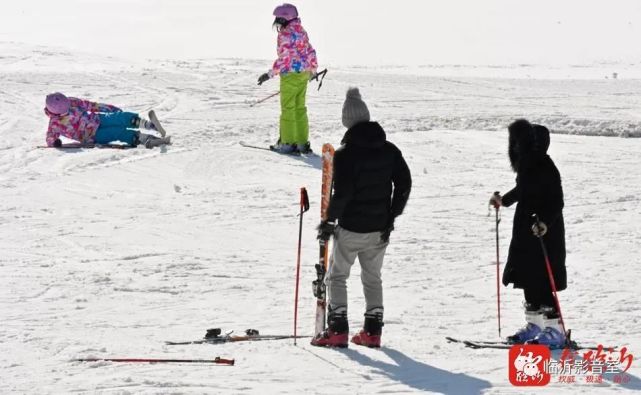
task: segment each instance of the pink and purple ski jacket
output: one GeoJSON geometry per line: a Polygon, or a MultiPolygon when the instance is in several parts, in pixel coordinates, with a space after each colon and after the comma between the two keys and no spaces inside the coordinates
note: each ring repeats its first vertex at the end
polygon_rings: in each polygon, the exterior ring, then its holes
{"type": "Polygon", "coordinates": [[[55,140],[62,136],[87,144],[93,143],[95,139],[95,134],[100,124],[99,113],[121,112],[122,110],[112,105],[93,102],[77,98],[69,97],[70,103],[70,107],[68,113],[61,115],[51,113],[45,108],[45,114],[50,117],[49,126],[46,135],[46,142],[48,146],[53,146],[55,140]]]}
{"type": "Polygon", "coordinates": [[[311,45],[307,34],[301,24],[300,19],[294,19],[284,28],[279,31],[277,43],[277,51],[278,57],[269,73],[271,78],[282,73],[299,72],[315,72],[318,67],[318,63],[315,50],[311,45]]]}

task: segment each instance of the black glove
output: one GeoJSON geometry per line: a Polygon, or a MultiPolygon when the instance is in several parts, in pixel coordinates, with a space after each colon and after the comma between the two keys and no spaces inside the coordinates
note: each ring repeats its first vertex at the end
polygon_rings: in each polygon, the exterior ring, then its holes
{"type": "Polygon", "coordinates": [[[320,240],[327,241],[334,235],[335,231],[335,224],[334,222],[326,221],[322,221],[318,226],[317,228],[318,232],[317,239],[320,240]]]}
{"type": "Polygon", "coordinates": [[[62,143],[60,139],[55,139],[53,143],[53,147],[59,148],[62,147],[62,143]]]}
{"type": "Polygon", "coordinates": [[[263,83],[270,79],[270,77],[268,73],[265,73],[260,76],[259,75],[258,81],[258,85],[262,85],[262,83],[263,83]]]}
{"type": "Polygon", "coordinates": [[[381,241],[385,243],[389,242],[389,240],[391,233],[394,229],[394,221],[393,218],[387,226],[385,230],[381,232],[381,238],[380,236],[381,241]]]}

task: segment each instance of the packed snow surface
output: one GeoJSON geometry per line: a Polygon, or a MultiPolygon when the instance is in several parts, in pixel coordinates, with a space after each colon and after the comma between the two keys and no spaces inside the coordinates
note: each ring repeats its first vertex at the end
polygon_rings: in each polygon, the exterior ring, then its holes
{"type": "MultiPolygon", "coordinates": [[[[641,79],[604,77],[605,71],[532,78],[524,68],[506,69],[505,74],[457,68],[331,68],[320,91],[311,83],[308,98],[312,147],[318,152],[325,141],[338,146],[344,132],[339,115],[347,86],[358,86],[373,115],[404,154],[413,174],[413,189],[406,211],[397,221],[384,266],[385,322],[382,350],[351,347],[343,351],[310,347],[308,339],[216,345],[165,346],[163,341],[199,339],[212,326],[237,333],[252,327],[264,334],[292,334],[300,186],[308,189],[312,208],[304,217],[298,334],[312,335],[315,304],[311,289],[318,249],[314,228],[319,221],[320,159],[316,156],[297,158],[239,146],[239,141],[266,146],[278,138],[278,98],[250,108],[250,104],[278,90],[277,80],[256,87],[256,77],[270,65],[268,60],[226,59],[134,61],[6,42],[0,44],[0,288],[0,393],[76,393],[401,393],[486,394],[519,392],[507,379],[507,351],[469,349],[446,342],[445,336],[497,340],[494,215],[488,212],[488,198],[495,189],[506,193],[515,183],[507,158],[507,124],[522,116],[552,129],[551,153],[564,179],[569,288],[559,294],[566,323],[579,343],[623,345],[641,358],[641,302],[637,286],[641,280],[641,139],[641,112],[641,79]],[[172,137],[173,145],[160,149],[94,149],[62,151],[43,148],[47,120],[43,112],[45,94],[55,91],[108,103],[142,113],[154,108],[172,137]],[[73,363],[75,357],[214,358],[236,358],[235,367],[183,364],[73,363]]],[[[624,385],[607,378],[602,385],[553,383],[540,391],[547,393],[632,393],[641,390],[641,362],[635,360],[624,385]]],[[[503,336],[522,326],[521,291],[501,287],[503,336]]],[[[353,333],[362,325],[363,300],[357,264],[349,283],[351,329],[353,333]]],[[[503,209],[500,230],[501,263],[508,254],[513,208],[503,209]]]]}

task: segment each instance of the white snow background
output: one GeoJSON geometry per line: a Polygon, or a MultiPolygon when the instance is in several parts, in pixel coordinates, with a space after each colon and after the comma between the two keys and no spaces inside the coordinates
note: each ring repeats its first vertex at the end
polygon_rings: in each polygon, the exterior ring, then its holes
{"type": "MultiPolygon", "coordinates": [[[[312,336],[314,305],[311,289],[318,246],[314,229],[319,220],[320,159],[287,157],[239,146],[240,140],[264,146],[276,140],[279,110],[276,98],[250,109],[249,104],[278,90],[276,80],[259,87],[254,81],[269,65],[274,45],[275,33],[269,29],[272,2],[241,2],[245,16],[223,26],[251,25],[244,30],[263,41],[254,54],[217,49],[217,40],[232,42],[234,37],[207,36],[203,25],[189,23],[187,5],[173,22],[181,38],[194,29],[202,56],[188,39],[183,47],[172,42],[165,23],[153,24],[156,5],[167,18],[167,2],[113,1],[105,14],[120,22],[133,19],[130,31],[121,32],[101,18],[98,31],[47,30],[47,15],[81,19],[99,10],[71,0],[58,10],[48,2],[28,1],[6,5],[0,35],[0,364],[0,393],[397,393],[428,392],[448,394],[537,393],[635,393],[641,390],[641,362],[634,360],[626,385],[606,379],[602,385],[554,383],[543,389],[518,390],[508,382],[506,350],[471,350],[445,342],[445,335],[496,340],[494,217],[488,215],[487,199],[494,190],[507,191],[515,182],[507,158],[507,123],[520,116],[548,126],[553,131],[550,153],[562,174],[565,193],[569,286],[560,296],[565,319],[577,342],[624,345],[641,359],[641,304],[637,287],[641,277],[641,178],[639,164],[641,125],[641,61],[624,29],[639,29],[639,7],[629,2],[570,2],[617,28],[601,30],[607,47],[583,24],[581,47],[594,43],[594,53],[579,52],[557,64],[529,59],[527,48],[516,50],[515,59],[500,59],[502,43],[488,44],[488,57],[448,58],[456,43],[439,53],[445,60],[396,57],[398,61],[341,60],[340,51],[364,54],[368,50],[351,47],[329,22],[306,26],[329,73],[320,92],[310,85],[308,99],[312,145],[318,151],[325,141],[338,146],[345,129],[339,123],[345,88],[358,85],[373,117],[388,131],[388,138],[402,149],[413,174],[414,188],[404,215],[398,219],[384,267],[386,321],[382,349],[327,350],[310,346],[307,340],[203,345],[165,346],[163,341],[198,339],[212,326],[237,332],[256,327],[263,334],[292,334],[299,187],[308,188],[312,207],[304,217],[299,333],[312,336]],[[142,112],[155,108],[175,142],[162,149],[56,151],[35,148],[44,143],[47,120],[42,111],[45,94],[56,90],[142,112]],[[72,358],[86,357],[235,358],[235,367],[183,364],[77,363],[72,358]],[[154,34],[169,46],[163,55],[154,34]]],[[[501,287],[504,335],[522,326],[521,291],[501,287]]],[[[363,301],[357,264],[349,282],[351,332],[361,326],[363,301]]],[[[504,208],[500,230],[501,262],[507,254],[513,210],[504,208]]],[[[205,21],[202,12],[216,13],[234,5],[192,1],[198,21],[205,21]]],[[[301,5],[330,20],[338,2],[306,2],[301,5]]],[[[413,35],[406,46],[419,53],[430,39],[413,35]]],[[[573,35],[564,31],[552,52],[559,54],[573,35]]],[[[381,2],[370,2],[373,16],[386,15],[381,2]]],[[[576,8],[560,7],[569,20],[576,8]]],[[[364,29],[381,28],[356,18],[364,29]]]]}

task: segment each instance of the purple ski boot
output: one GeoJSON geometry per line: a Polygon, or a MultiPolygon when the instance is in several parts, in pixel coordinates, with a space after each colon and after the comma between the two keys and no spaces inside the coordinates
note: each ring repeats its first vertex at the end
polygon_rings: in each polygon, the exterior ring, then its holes
{"type": "Polygon", "coordinates": [[[544,320],[543,313],[539,309],[535,310],[528,310],[529,307],[526,303],[525,307],[526,309],[525,314],[526,326],[517,331],[514,335],[507,337],[507,341],[512,344],[523,344],[535,338],[541,332],[544,327],[544,320]]]}
{"type": "Polygon", "coordinates": [[[531,340],[526,343],[531,344],[539,344],[547,346],[551,349],[560,349],[566,347],[567,343],[567,339],[563,332],[560,318],[545,318],[544,323],[544,329],[531,340]]]}

